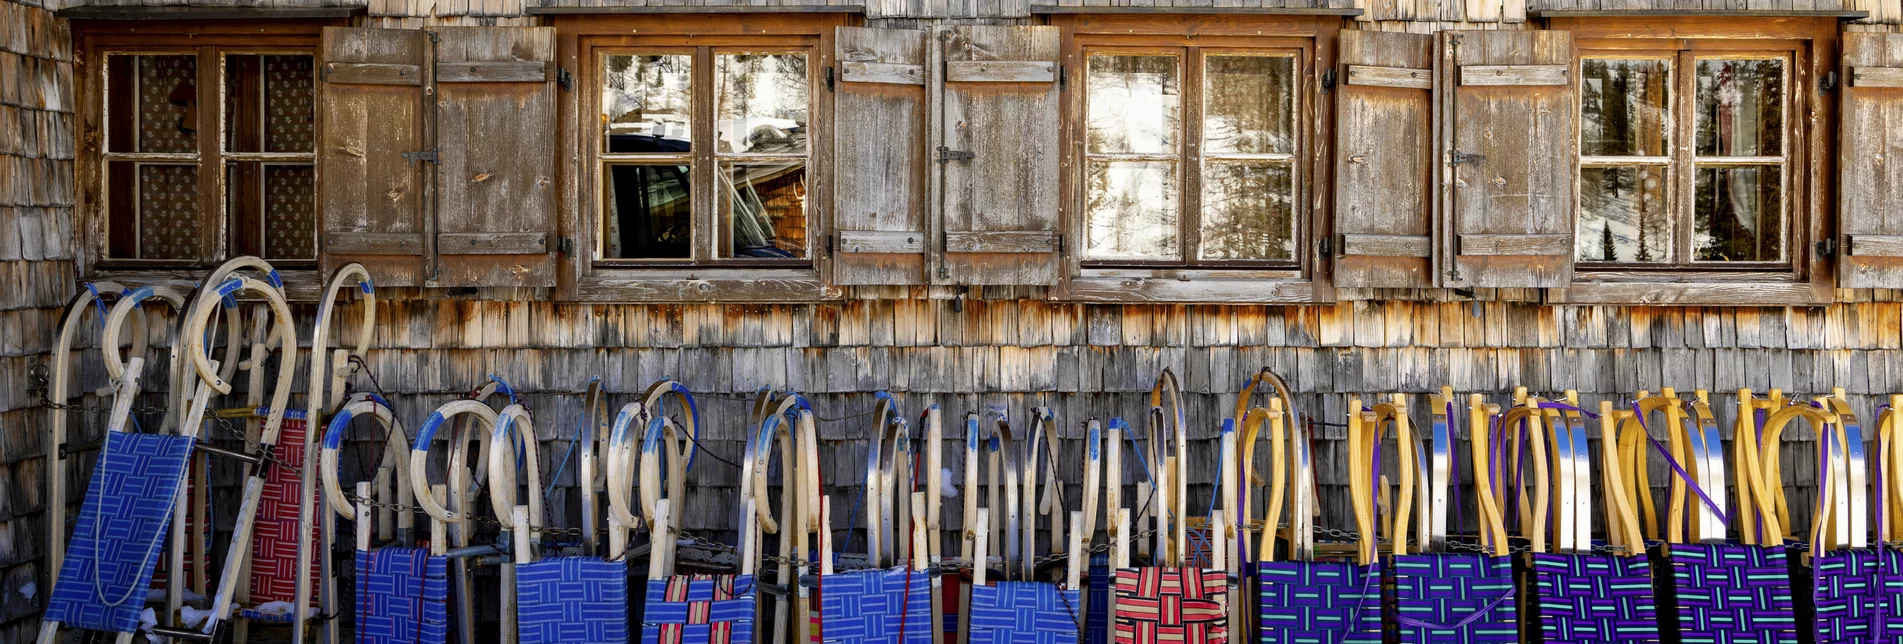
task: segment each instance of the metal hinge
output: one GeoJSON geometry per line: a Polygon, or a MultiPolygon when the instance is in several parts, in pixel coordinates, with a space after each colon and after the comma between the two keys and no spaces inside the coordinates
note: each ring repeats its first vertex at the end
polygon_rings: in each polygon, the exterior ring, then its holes
{"type": "Polygon", "coordinates": [[[572,89],[573,79],[569,71],[565,67],[557,66],[556,77],[558,85],[562,90],[567,91],[572,89]]]}
{"type": "Polygon", "coordinates": [[[567,237],[560,237],[557,241],[557,251],[562,254],[566,255],[571,254],[573,247],[572,239],[567,237]]]}
{"type": "Polygon", "coordinates": [[[1837,71],[1829,71],[1820,78],[1819,83],[1819,92],[1823,94],[1827,94],[1831,93],[1837,89],[1839,82],[1837,71]]]}
{"type": "Polygon", "coordinates": [[[1816,242],[1815,247],[1817,253],[1821,259],[1829,259],[1835,256],[1837,251],[1837,242],[1833,237],[1816,242]]]}
{"type": "Polygon", "coordinates": [[[1323,72],[1320,77],[1321,83],[1321,87],[1325,90],[1332,89],[1336,83],[1336,73],[1332,68],[1323,72]]]}
{"type": "Polygon", "coordinates": [[[1448,165],[1457,165],[1484,161],[1487,157],[1482,154],[1464,152],[1456,150],[1449,153],[1448,165]]]}
{"type": "Polygon", "coordinates": [[[951,150],[945,146],[938,146],[937,150],[939,154],[938,162],[945,163],[952,161],[969,161],[974,159],[974,154],[969,151],[959,151],[951,150]]]}
{"type": "Polygon", "coordinates": [[[411,166],[420,161],[434,164],[438,162],[438,157],[437,150],[432,149],[423,151],[409,152],[405,152],[401,153],[401,157],[405,159],[411,166]]]}
{"type": "Polygon", "coordinates": [[[1319,254],[1323,257],[1332,257],[1332,236],[1325,236],[1319,239],[1319,254]]]}
{"type": "Polygon", "coordinates": [[[1066,254],[1067,250],[1067,241],[1065,233],[1059,233],[1056,240],[1057,251],[1060,256],[1066,254]]]}
{"type": "Polygon", "coordinates": [[[1060,91],[1067,88],[1067,66],[1063,65],[1059,65],[1057,80],[1060,87],[1060,91]]]}
{"type": "Polygon", "coordinates": [[[826,237],[826,253],[828,257],[834,257],[836,250],[835,242],[836,244],[837,235],[836,235],[826,237]]]}
{"type": "Polygon", "coordinates": [[[828,92],[834,92],[836,87],[835,68],[831,66],[825,67],[825,81],[828,92]]]}

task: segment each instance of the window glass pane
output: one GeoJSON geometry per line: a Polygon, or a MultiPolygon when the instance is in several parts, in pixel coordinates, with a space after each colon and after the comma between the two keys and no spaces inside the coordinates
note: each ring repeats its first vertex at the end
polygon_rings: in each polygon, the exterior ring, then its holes
{"type": "Polygon", "coordinates": [[[1290,166],[1276,164],[1209,163],[1202,174],[1203,187],[1200,258],[1214,260],[1289,260],[1294,258],[1293,180],[1290,166]]]}
{"type": "Polygon", "coordinates": [[[1784,63],[1782,59],[1701,59],[1697,61],[1696,120],[1696,151],[1699,156],[1782,156],[1783,113],[1782,103],[1784,63]]]}
{"type": "Polygon", "coordinates": [[[769,54],[723,54],[716,57],[717,102],[716,107],[717,142],[716,153],[776,153],[803,154],[807,148],[807,128],[810,93],[806,55],[796,53],[773,53],[769,54]]]}
{"type": "Polygon", "coordinates": [[[1088,151],[1094,153],[1172,154],[1176,152],[1179,126],[1180,88],[1178,73],[1178,57],[1169,55],[1126,55],[1092,54],[1088,64],[1088,151]]]}
{"type": "Polygon", "coordinates": [[[314,179],[313,165],[308,164],[230,162],[226,168],[226,205],[232,238],[231,249],[234,254],[256,255],[269,259],[307,260],[315,258],[314,179]]]}
{"type": "Polygon", "coordinates": [[[1576,260],[1586,262],[1666,262],[1671,260],[1672,228],[1668,216],[1665,168],[1653,166],[1582,168],[1580,179],[1580,209],[1575,238],[1576,260]]]}
{"type": "Polygon", "coordinates": [[[604,149],[611,153],[679,153],[688,151],[691,137],[691,78],[692,56],[685,54],[661,55],[609,55],[604,58],[601,106],[605,135],[604,149]]]}
{"type": "Polygon", "coordinates": [[[193,55],[113,55],[108,58],[108,78],[106,118],[108,126],[108,150],[114,152],[176,153],[196,152],[197,120],[197,58],[193,55]]]}
{"type": "Polygon", "coordinates": [[[686,259],[691,257],[691,201],[689,167],[684,165],[610,165],[605,168],[603,209],[609,216],[604,217],[600,253],[604,259],[686,259]]]}
{"type": "Polygon", "coordinates": [[[1581,60],[1581,154],[1587,156],[1663,156],[1668,154],[1667,145],[1669,93],[1669,61],[1662,59],[1588,59],[1581,60]]]}
{"type": "Polygon", "coordinates": [[[224,103],[225,150],[237,152],[313,152],[313,58],[306,55],[230,55],[225,58],[224,103]]]}
{"type": "Polygon", "coordinates": [[[804,162],[784,163],[724,163],[720,177],[720,210],[731,245],[720,250],[720,257],[727,258],[800,259],[806,257],[807,239],[806,167],[804,162]]]}
{"type": "Polygon", "coordinates": [[[1205,59],[1204,150],[1213,154],[1293,154],[1295,150],[1294,110],[1295,60],[1293,56],[1230,55],[1212,56],[1205,59]]]}
{"type": "Polygon", "coordinates": [[[107,167],[107,197],[109,216],[109,255],[114,258],[135,259],[195,259],[199,257],[201,244],[197,197],[198,179],[196,165],[113,161],[107,167]]]}
{"type": "Polygon", "coordinates": [[[1743,167],[1701,167],[1696,170],[1694,239],[1697,261],[1775,261],[1783,258],[1783,223],[1781,203],[1781,168],[1777,166],[1747,166],[1743,167]]]}
{"type": "Polygon", "coordinates": [[[1093,160],[1088,163],[1086,216],[1087,226],[1084,257],[1095,260],[1167,260],[1179,258],[1178,220],[1179,200],[1175,163],[1158,161],[1119,161],[1093,160]]]}

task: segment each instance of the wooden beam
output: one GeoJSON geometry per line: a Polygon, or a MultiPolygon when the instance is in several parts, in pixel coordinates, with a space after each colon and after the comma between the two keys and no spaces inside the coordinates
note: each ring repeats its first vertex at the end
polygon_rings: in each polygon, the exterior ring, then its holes
{"type": "Polygon", "coordinates": [[[1425,235],[1351,234],[1345,233],[1342,236],[1342,251],[1343,255],[1406,257],[1431,257],[1432,238],[1425,235]]]}
{"type": "Polygon", "coordinates": [[[420,233],[357,233],[331,232],[324,235],[325,252],[342,254],[381,255],[410,255],[422,252],[423,240],[420,233]]]}
{"type": "Polygon", "coordinates": [[[1850,86],[1862,88],[1894,88],[1903,87],[1903,67],[1880,67],[1858,66],[1851,69],[1850,86]]]}
{"type": "Polygon", "coordinates": [[[1432,70],[1424,69],[1347,64],[1346,85],[1379,86],[1414,89],[1432,89],[1432,70]]]}
{"type": "Polygon", "coordinates": [[[838,251],[844,253],[924,253],[925,234],[921,231],[838,231],[838,251]]]}
{"type": "Polygon", "coordinates": [[[539,232],[529,233],[443,233],[438,235],[438,253],[448,255],[504,255],[537,254],[548,252],[548,234],[539,232]]]}
{"type": "Polygon", "coordinates": [[[924,65],[844,61],[841,65],[840,82],[848,82],[917,85],[925,85],[924,65]]]}
{"type": "Polygon", "coordinates": [[[1057,64],[1052,61],[1017,61],[995,60],[991,61],[950,61],[946,63],[947,82],[1056,82],[1057,64]]]}
{"type": "Polygon", "coordinates": [[[419,66],[402,64],[338,63],[326,63],[322,71],[322,80],[329,83],[379,85],[422,85],[422,74],[419,66]]]}
{"type": "Polygon", "coordinates": [[[553,74],[555,65],[554,61],[510,61],[506,62],[462,62],[437,64],[436,81],[446,83],[515,82],[546,82],[553,74]]]}
{"type": "Polygon", "coordinates": [[[1567,85],[1568,65],[1464,65],[1459,68],[1459,83],[1463,86],[1530,86],[1567,85]]]}
{"type": "Polygon", "coordinates": [[[1311,16],[1342,16],[1351,17],[1363,15],[1364,10],[1359,8],[1297,7],[1219,7],[1206,5],[1196,6],[1112,6],[1090,5],[1031,5],[1031,14],[1233,14],[1311,16]]]}
{"type": "Polygon", "coordinates": [[[365,13],[365,7],[290,7],[280,8],[237,6],[75,6],[54,11],[57,17],[76,20],[257,20],[304,19],[328,19],[347,18],[365,13]]]}
{"type": "Polygon", "coordinates": [[[1849,255],[1865,257],[1875,256],[1880,257],[1903,257],[1903,235],[1851,235],[1847,250],[1849,255]]]}
{"type": "Polygon", "coordinates": [[[946,252],[983,253],[1049,253],[1057,250],[1056,234],[1047,232],[1035,232],[1002,231],[998,232],[947,232],[945,236],[946,252]]]}
{"type": "Polygon", "coordinates": [[[1571,235],[1559,234],[1459,234],[1459,254],[1470,256],[1564,256],[1572,251],[1571,235]]]}

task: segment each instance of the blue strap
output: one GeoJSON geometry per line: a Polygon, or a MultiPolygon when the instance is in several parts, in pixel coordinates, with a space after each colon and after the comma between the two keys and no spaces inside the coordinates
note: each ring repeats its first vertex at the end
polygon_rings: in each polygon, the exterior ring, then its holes
{"type": "Polygon", "coordinates": [[[1719,506],[1678,463],[1662,443],[1651,437],[1645,422],[1645,417],[1636,401],[1631,406],[1637,420],[1644,435],[1653,448],[1662,456],[1671,468],[1718,518],[1721,523],[1729,523],[1729,516],[1719,506]]]}

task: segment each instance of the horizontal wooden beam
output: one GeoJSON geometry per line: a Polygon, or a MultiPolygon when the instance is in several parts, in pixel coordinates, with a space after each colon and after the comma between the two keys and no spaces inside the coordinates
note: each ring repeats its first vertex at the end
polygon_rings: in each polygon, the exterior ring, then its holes
{"type": "Polygon", "coordinates": [[[361,63],[333,63],[325,63],[322,73],[322,80],[329,83],[371,85],[422,85],[422,68],[418,65],[361,63]]]}
{"type": "Polygon", "coordinates": [[[1748,10],[1699,9],[1558,9],[1554,10],[1530,10],[1526,11],[1527,17],[1545,18],[1602,17],[1668,17],[1675,16],[1698,17],[1794,17],[1837,18],[1847,20],[1858,20],[1869,17],[1868,11],[1834,9],[1814,10],[1782,9],[1748,10]]]}
{"type": "Polygon", "coordinates": [[[1042,253],[1055,252],[1057,248],[1057,238],[1053,232],[947,232],[945,242],[947,252],[976,253],[1042,253]]]}
{"type": "Polygon", "coordinates": [[[1567,85],[1568,65],[1464,65],[1459,67],[1460,75],[1460,85],[1465,86],[1534,86],[1567,85]]]}
{"type": "Polygon", "coordinates": [[[1859,257],[1903,257],[1903,235],[1858,235],[1850,235],[1847,254],[1859,257]]]}
{"type": "Polygon", "coordinates": [[[1292,7],[1237,7],[1193,6],[1153,6],[1147,7],[1127,6],[1075,5],[1031,5],[1031,14],[1237,14],[1260,15],[1323,16],[1361,16],[1365,10],[1358,8],[1292,7]]]}
{"type": "Polygon", "coordinates": [[[717,7],[699,4],[655,6],[621,4],[596,6],[530,6],[525,9],[527,15],[588,15],[611,14],[678,14],[687,13],[704,14],[708,13],[731,14],[762,13],[828,13],[865,14],[865,6],[861,4],[811,5],[722,5],[717,7]]]}
{"type": "Polygon", "coordinates": [[[347,18],[365,13],[366,7],[263,7],[241,6],[174,6],[75,6],[54,11],[57,17],[71,19],[124,20],[248,20],[271,19],[334,19],[347,18]]]}
{"type": "Polygon", "coordinates": [[[951,82],[1056,82],[1056,65],[1055,61],[1000,61],[954,61],[946,63],[946,81],[951,82]]]}
{"type": "Polygon", "coordinates": [[[324,252],[328,254],[359,255],[417,255],[423,253],[423,235],[418,233],[327,232],[324,236],[324,252]]]}
{"type": "Polygon", "coordinates": [[[1347,65],[1346,84],[1361,86],[1378,86],[1415,89],[1432,89],[1432,70],[1427,69],[1358,65],[1347,65]]]}
{"type": "Polygon", "coordinates": [[[925,71],[922,65],[846,61],[841,63],[841,82],[917,85],[925,85],[925,71]]]}
{"type": "Polygon", "coordinates": [[[1693,283],[1620,282],[1583,283],[1576,282],[1565,288],[1549,289],[1547,302],[1554,304],[1729,306],[1781,306],[1823,304],[1829,302],[1819,300],[1810,284],[1795,282],[1715,282],[1693,283]]]}
{"type": "Polygon", "coordinates": [[[839,231],[838,236],[839,253],[923,253],[925,249],[925,233],[921,231],[839,231]]]}
{"type": "Polygon", "coordinates": [[[1072,278],[1067,299],[1078,301],[1128,302],[1212,302],[1230,304],[1253,303],[1308,303],[1316,301],[1313,282],[1303,280],[1241,279],[1192,277],[1188,280],[1174,279],[1114,278],[1072,278]]]}
{"type": "Polygon", "coordinates": [[[445,255],[500,255],[539,254],[548,252],[548,235],[544,233],[486,233],[443,233],[438,235],[438,253],[445,255]]]}
{"type": "Polygon", "coordinates": [[[1432,238],[1425,235],[1357,234],[1344,234],[1342,236],[1342,251],[1343,255],[1403,257],[1431,257],[1432,238]]]}
{"type": "Polygon", "coordinates": [[[1459,254],[1469,256],[1566,256],[1572,254],[1572,237],[1566,234],[1460,234],[1459,238],[1459,254]]]}
{"type": "Polygon", "coordinates": [[[478,62],[438,63],[436,81],[446,83],[525,82],[545,82],[553,77],[555,65],[554,61],[504,61],[500,62],[478,62]]]}
{"type": "Polygon", "coordinates": [[[1903,87],[1903,67],[1869,67],[1859,66],[1851,69],[1849,86],[1861,88],[1896,88],[1903,87]]]}

